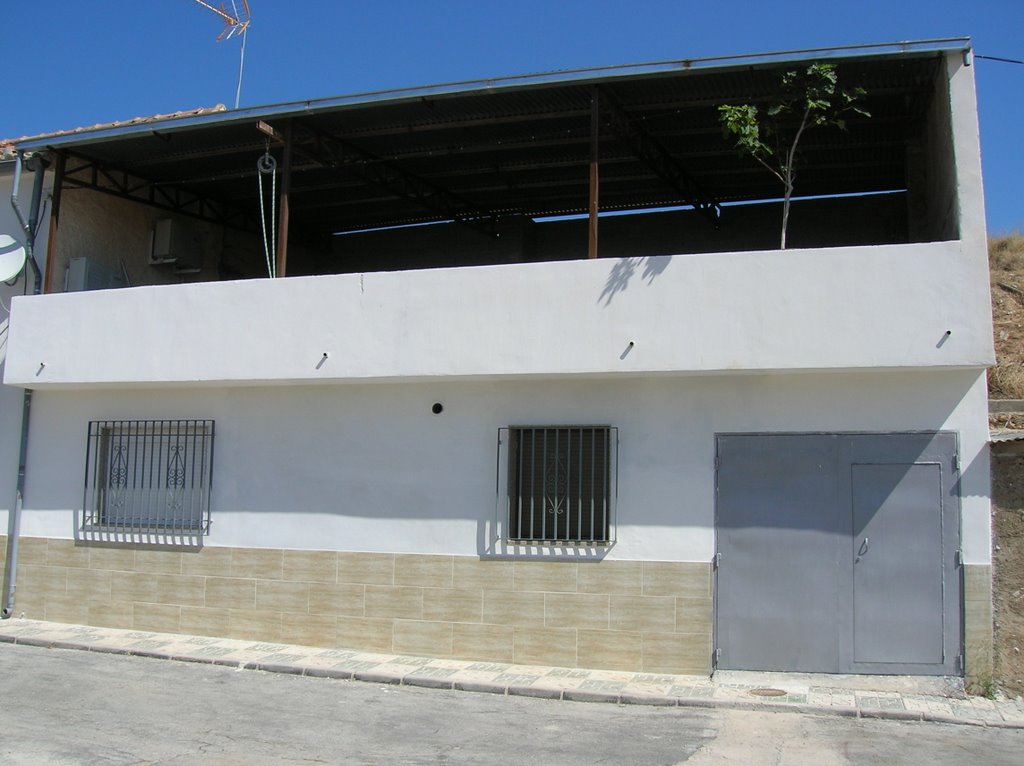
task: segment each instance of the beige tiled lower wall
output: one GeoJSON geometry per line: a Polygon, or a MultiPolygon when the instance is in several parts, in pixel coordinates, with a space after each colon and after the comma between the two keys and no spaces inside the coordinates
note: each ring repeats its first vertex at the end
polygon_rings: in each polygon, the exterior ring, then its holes
{"type": "MultiPolygon", "coordinates": [[[[21,538],[14,614],[31,618],[95,625],[477,660],[674,673],[709,673],[712,647],[711,569],[706,563],[607,561],[582,563],[479,559],[474,557],[228,548],[209,548],[182,551],[136,547],[102,547],[52,539],[21,538]]],[[[964,565],[965,677],[970,688],[981,691],[992,678],[992,573],[989,565],[964,565]]],[[[0,534],[0,568],[6,556],[6,537],[0,534]]]]}
{"type": "Polygon", "coordinates": [[[475,557],[218,548],[179,551],[136,547],[101,547],[54,539],[22,538],[20,545],[15,613],[37,619],[166,632],[176,632],[463,659],[652,672],[705,674],[710,673],[712,604],[710,564],[704,563],[617,561],[560,562],[479,559],[475,557]]]}
{"type": "Polygon", "coordinates": [[[992,598],[992,567],[988,565],[964,565],[964,585],[965,677],[969,690],[976,692],[988,692],[993,678],[993,621],[992,598]]]}

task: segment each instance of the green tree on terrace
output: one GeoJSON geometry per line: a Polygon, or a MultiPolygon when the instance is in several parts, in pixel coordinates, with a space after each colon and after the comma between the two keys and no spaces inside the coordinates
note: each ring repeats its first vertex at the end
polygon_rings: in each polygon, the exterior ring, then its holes
{"type": "Polygon", "coordinates": [[[736,147],[753,158],[775,176],[783,185],[783,216],[781,230],[781,248],[785,249],[790,206],[799,158],[798,146],[807,129],[829,126],[846,129],[845,115],[853,113],[866,117],[871,115],[859,105],[867,92],[859,86],[848,90],[839,88],[835,64],[813,63],[801,71],[788,71],[783,74],[777,99],[762,110],[751,104],[719,106],[719,118],[725,135],[734,139],[736,147]]]}

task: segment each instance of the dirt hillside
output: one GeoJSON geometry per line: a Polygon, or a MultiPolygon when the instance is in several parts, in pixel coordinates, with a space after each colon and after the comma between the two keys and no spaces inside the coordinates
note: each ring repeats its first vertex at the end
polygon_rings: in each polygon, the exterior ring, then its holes
{"type": "MultiPolygon", "coordinates": [[[[1024,696],[1024,457],[1000,457],[994,454],[992,465],[993,495],[993,525],[995,636],[995,680],[1003,692],[1011,696],[1024,696]]],[[[1015,234],[990,240],[989,249],[994,330],[997,364],[989,373],[990,398],[1024,399],[1024,235],[1015,234]]],[[[1024,428],[1024,414],[991,416],[990,423],[994,428],[1024,428]]]]}
{"type": "Polygon", "coordinates": [[[990,399],[1024,399],[1024,235],[1015,234],[991,239],[989,243],[990,268],[993,311],[994,334],[997,356],[997,365],[990,371],[989,378],[990,399]]]}

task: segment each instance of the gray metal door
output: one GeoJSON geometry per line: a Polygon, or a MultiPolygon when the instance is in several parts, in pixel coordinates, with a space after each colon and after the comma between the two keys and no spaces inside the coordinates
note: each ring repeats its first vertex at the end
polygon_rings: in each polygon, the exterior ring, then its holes
{"type": "Polygon", "coordinates": [[[897,433],[893,434],[731,434],[717,436],[717,506],[716,641],[719,668],[829,672],[956,674],[961,643],[959,574],[956,558],[959,537],[954,435],[948,434],[897,433]]]}
{"type": "Polygon", "coordinates": [[[943,620],[942,601],[941,530],[940,466],[936,464],[852,465],[854,539],[853,593],[854,657],[855,663],[889,663],[893,662],[941,664],[943,657],[942,626],[943,620]]]}

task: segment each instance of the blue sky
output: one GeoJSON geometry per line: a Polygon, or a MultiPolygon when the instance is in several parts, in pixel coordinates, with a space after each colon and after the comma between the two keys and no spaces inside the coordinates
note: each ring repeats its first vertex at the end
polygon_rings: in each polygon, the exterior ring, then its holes
{"type": "MultiPolygon", "coordinates": [[[[830,0],[733,0],[716,4],[701,0],[372,0],[250,0],[252,23],[248,37],[241,105],[247,106],[438,82],[582,67],[825,46],[970,35],[977,54],[1024,60],[1024,0],[830,0]]],[[[3,55],[6,97],[0,116],[0,137],[12,137],[221,103],[233,105],[239,57],[237,41],[215,42],[222,22],[190,0],[4,0],[3,55]]],[[[1024,66],[976,60],[989,233],[1024,230],[1024,102],[1024,66]]]]}

